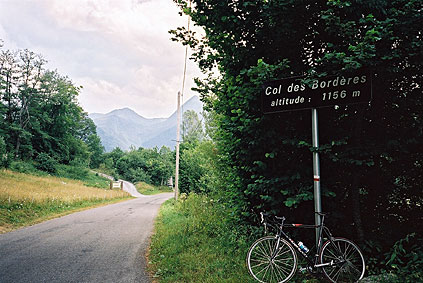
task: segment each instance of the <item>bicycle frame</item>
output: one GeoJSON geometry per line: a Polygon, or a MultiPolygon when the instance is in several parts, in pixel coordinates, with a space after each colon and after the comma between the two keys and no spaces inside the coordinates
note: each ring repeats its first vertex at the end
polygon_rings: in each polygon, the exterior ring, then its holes
{"type": "Polygon", "coordinates": [[[329,229],[324,224],[324,215],[320,215],[322,216],[322,220],[320,225],[296,224],[284,224],[285,219],[284,217],[280,218],[278,217],[282,222],[277,226],[278,230],[276,237],[278,238],[277,247],[278,247],[280,242],[280,238],[283,238],[291,243],[293,247],[297,250],[302,257],[306,259],[310,267],[319,268],[335,264],[333,261],[329,263],[319,263],[319,255],[323,245],[323,233],[331,243],[336,249],[336,245],[333,244],[333,237],[329,229]],[[308,254],[303,251],[298,245],[295,240],[291,238],[288,234],[283,231],[283,228],[289,228],[312,229],[319,229],[319,233],[318,242],[314,256],[308,254]]]}
{"type": "Polygon", "coordinates": [[[303,272],[307,271],[314,274],[322,273],[332,282],[338,282],[338,279],[348,282],[355,282],[363,278],[365,271],[365,262],[362,253],[357,245],[353,242],[345,238],[339,237],[333,237],[329,229],[324,224],[325,214],[318,213],[322,220],[319,225],[296,224],[285,224],[285,217],[272,216],[268,214],[261,212],[261,223],[264,225],[266,233],[268,226],[276,230],[274,236],[266,236],[256,240],[251,246],[247,254],[247,264],[250,274],[257,280],[263,282],[273,282],[275,278],[281,282],[286,282],[293,277],[298,266],[298,254],[305,259],[305,264],[299,270],[303,272]],[[294,228],[317,229],[317,245],[313,252],[305,251],[298,245],[296,240],[287,233],[285,228],[294,228]]]}

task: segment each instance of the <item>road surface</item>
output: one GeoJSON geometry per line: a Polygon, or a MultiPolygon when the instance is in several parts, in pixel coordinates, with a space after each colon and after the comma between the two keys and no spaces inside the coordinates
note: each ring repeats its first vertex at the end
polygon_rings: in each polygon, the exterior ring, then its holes
{"type": "Polygon", "coordinates": [[[146,264],[144,258],[153,226],[153,220],[161,203],[172,197],[173,193],[151,196],[144,196],[131,200],[72,214],[36,225],[0,235],[0,283],[12,282],[14,283],[23,282],[151,282],[145,269],[146,264]]]}

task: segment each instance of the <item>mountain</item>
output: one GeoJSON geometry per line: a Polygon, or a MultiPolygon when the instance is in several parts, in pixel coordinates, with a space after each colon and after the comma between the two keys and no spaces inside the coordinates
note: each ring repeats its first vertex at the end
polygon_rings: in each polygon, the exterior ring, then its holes
{"type": "MultiPolygon", "coordinates": [[[[169,118],[145,118],[128,108],[114,110],[106,114],[96,113],[92,113],[88,115],[93,121],[97,127],[97,132],[106,151],[109,152],[117,146],[123,150],[127,150],[132,146],[137,147],[149,148],[166,146],[172,149],[175,147],[177,119],[177,115],[176,110],[169,118]]],[[[202,112],[202,104],[197,96],[194,96],[183,104],[182,108],[185,113],[188,110],[192,110],[199,114],[202,112]]]]}

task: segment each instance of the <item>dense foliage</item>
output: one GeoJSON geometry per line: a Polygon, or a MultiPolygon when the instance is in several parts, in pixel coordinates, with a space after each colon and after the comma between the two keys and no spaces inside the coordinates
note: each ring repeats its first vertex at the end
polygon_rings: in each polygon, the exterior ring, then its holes
{"type": "Polygon", "coordinates": [[[183,141],[180,146],[180,162],[179,191],[182,193],[188,193],[192,192],[197,193],[209,193],[218,182],[216,174],[216,164],[217,160],[215,144],[213,143],[207,130],[210,126],[211,120],[207,118],[207,113],[202,113],[201,117],[193,111],[186,111],[183,116],[183,124],[182,139],[183,141]]]}
{"type": "Polygon", "coordinates": [[[98,167],[99,158],[104,151],[96,132],[96,128],[93,122],[78,104],[77,97],[81,87],[74,86],[70,79],[59,74],[55,71],[44,70],[46,62],[40,55],[28,50],[13,51],[9,50],[0,50],[0,146],[1,162],[2,166],[9,166],[12,159],[23,160],[35,160],[39,169],[54,173],[56,163],[98,167]]]}
{"type": "Polygon", "coordinates": [[[108,153],[103,154],[100,168],[115,176],[134,183],[139,182],[143,182],[154,185],[167,185],[167,182],[173,174],[174,170],[174,153],[167,147],[148,149],[147,149],[141,147],[137,149],[133,148],[127,152],[123,152],[119,147],[108,153]]]}
{"type": "Polygon", "coordinates": [[[371,272],[383,269],[404,267],[407,260],[401,259],[395,262],[400,253],[392,247],[407,239],[420,243],[413,252],[421,267],[423,219],[422,211],[423,195],[421,190],[423,129],[423,100],[422,91],[423,79],[422,2],[414,0],[381,1],[337,0],[297,1],[287,0],[239,1],[198,0],[188,1],[178,0],[178,4],[183,12],[190,15],[194,23],[204,29],[206,35],[200,39],[184,28],[171,31],[175,39],[189,45],[194,51],[193,57],[205,72],[211,72],[216,67],[220,74],[198,82],[198,89],[209,110],[213,112],[217,125],[215,136],[224,183],[215,189],[247,223],[258,210],[266,210],[286,215],[293,220],[313,222],[313,194],[312,151],[317,150],[321,153],[323,210],[331,213],[328,224],[339,234],[354,238],[363,246],[371,259],[369,263],[371,272]],[[311,111],[288,112],[264,116],[261,111],[260,92],[264,81],[302,75],[314,76],[347,75],[361,70],[373,73],[373,99],[371,103],[320,109],[320,148],[311,147],[311,111]]]}

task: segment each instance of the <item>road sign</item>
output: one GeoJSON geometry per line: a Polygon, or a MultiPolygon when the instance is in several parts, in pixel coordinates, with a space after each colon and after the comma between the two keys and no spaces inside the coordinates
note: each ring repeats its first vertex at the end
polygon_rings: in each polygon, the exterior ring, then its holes
{"type": "MultiPolygon", "coordinates": [[[[306,80],[306,77],[296,77],[273,81],[264,83],[262,91],[262,110],[264,114],[312,108],[312,142],[314,148],[319,148],[318,121],[317,108],[338,105],[345,105],[359,103],[368,103],[372,99],[371,74],[363,73],[346,76],[337,76],[323,77],[310,80],[306,80]]],[[[313,151],[314,197],[314,202],[315,212],[322,213],[321,202],[320,179],[320,166],[319,151],[313,151]]],[[[319,232],[320,216],[315,213],[316,235],[316,245],[318,244],[319,232]]]]}
{"type": "Polygon", "coordinates": [[[314,108],[318,108],[337,105],[345,105],[359,103],[368,103],[372,99],[371,84],[371,75],[363,73],[347,76],[333,76],[317,78],[312,80],[306,84],[304,81],[307,77],[293,77],[280,80],[264,82],[262,92],[262,107],[263,113],[271,113],[314,108]]]}
{"type": "Polygon", "coordinates": [[[110,189],[118,188],[122,190],[123,190],[123,182],[121,181],[110,181],[110,189]]]}

